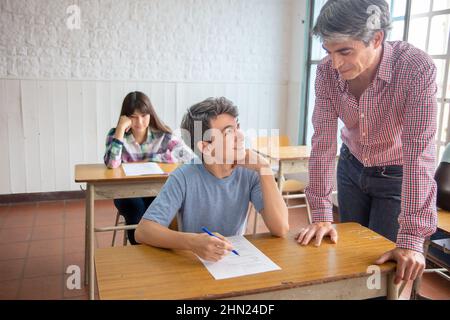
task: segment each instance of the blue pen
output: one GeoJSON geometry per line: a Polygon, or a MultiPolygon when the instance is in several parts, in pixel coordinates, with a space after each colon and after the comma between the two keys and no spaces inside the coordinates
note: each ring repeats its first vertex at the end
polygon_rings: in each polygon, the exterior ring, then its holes
{"type": "MultiPolygon", "coordinates": [[[[209,235],[220,239],[220,238],[215,235],[209,231],[206,227],[202,227],[202,230],[209,235]]],[[[239,254],[236,250],[232,250],[233,253],[239,256],[239,254]]]]}

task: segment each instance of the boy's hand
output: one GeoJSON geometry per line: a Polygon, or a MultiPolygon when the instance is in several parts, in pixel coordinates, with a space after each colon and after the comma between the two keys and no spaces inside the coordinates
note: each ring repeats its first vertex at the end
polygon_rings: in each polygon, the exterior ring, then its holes
{"type": "Polygon", "coordinates": [[[209,261],[216,262],[220,260],[225,256],[231,252],[233,248],[230,242],[224,237],[217,233],[213,233],[220,238],[213,237],[207,234],[196,234],[193,239],[190,246],[192,251],[198,256],[203,259],[209,261]]]}
{"type": "Polygon", "coordinates": [[[235,166],[241,166],[258,172],[259,173],[263,174],[263,170],[265,172],[272,173],[271,170],[269,162],[262,156],[254,151],[249,149],[246,152],[245,158],[236,162],[235,166]]]}

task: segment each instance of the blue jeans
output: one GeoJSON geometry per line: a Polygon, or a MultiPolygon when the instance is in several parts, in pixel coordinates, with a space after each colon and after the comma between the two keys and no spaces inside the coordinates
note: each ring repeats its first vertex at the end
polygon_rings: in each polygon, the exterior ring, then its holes
{"type": "MultiPolygon", "coordinates": [[[[114,203],[119,212],[124,216],[127,225],[138,224],[147,209],[152,202],[156,197],[146,197],[144,198],[117,199],[114,199],[114,203]]],[[[137,244],[134,236],[135,230],[127,230],[127,235],[129,240],[132,245],[137,244]]]]}
{"type": "Polygon", "coordinates": [[[350,152],[347,146],[343,144],[341,150],[337,171],[337,183],[338,191],[339,213],[341,222],[356,222],[372,230],[390,240],[395,242],[399,228],[398,218],[401,210],[401,202],[403,171],[403,166],[368,167],[364,167],[350,152]]]}

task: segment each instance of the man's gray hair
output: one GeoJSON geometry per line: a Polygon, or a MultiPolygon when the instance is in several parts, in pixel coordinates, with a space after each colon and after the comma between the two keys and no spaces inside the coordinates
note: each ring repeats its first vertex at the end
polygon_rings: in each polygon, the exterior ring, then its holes
{"type": "Polygon", "coordinates": [[[390,15],[388,3],[384,0],[328,0],[322,8],[316,23],[313,29],[313,34],[320,37],[322,41],[329,41],[338,40],[344,38],[351,38],[357,40],[362,41],[367,45],[372,41],[376,32],[380,31],[384,31],[384,42],[388,34],[392,27],[392,23],[390,15]]]}

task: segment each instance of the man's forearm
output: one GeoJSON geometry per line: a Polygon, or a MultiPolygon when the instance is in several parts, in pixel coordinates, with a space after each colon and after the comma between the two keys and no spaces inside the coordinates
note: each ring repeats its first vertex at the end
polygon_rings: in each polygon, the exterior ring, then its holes
{"type": "Polygon", "coordinates": [[[404,174],[402,192],[402,197],[401,212],[399,218],[400,227],[397,237],[397,247],[412,250],[419,252],[423,252],[423,245],[426,237],[430,236],[435,232],[437,224],[436,199],[436,183],[433,177],[433,164],[421,165],[421,161],[410,161],[407,159],[403,169],[404,174]]]}
{"type": "Polygon", "coordinates": [[[336,154],[330,150],[326,151],[320,150],[317,152],[313,146],[309,163],[309,185],[305,188],[305,193],[311,213],[312,222],[333,222],[333,206],[332,202],[333,182],[332,182],[336,154]],[[322,151],[327,156],[318,156],[322,151]]]}

